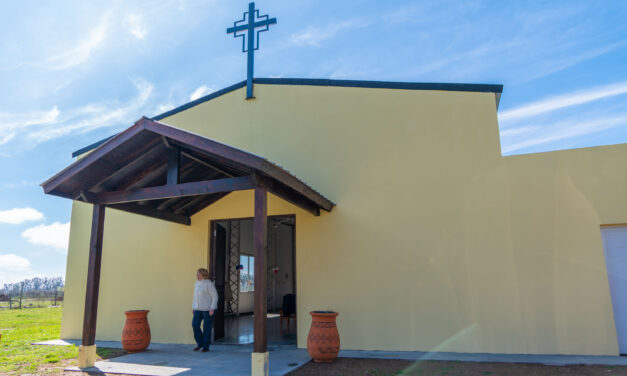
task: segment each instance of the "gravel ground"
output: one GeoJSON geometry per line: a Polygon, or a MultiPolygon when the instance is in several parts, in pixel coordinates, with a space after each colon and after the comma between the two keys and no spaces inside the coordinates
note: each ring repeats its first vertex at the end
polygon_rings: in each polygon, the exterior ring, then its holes
{"type": "Polygon", "coordinates": [[[535,364],[505,363],[456,362],[448,361],[421,361],[417,362],[401,360],[375,359],[338,358],[335,362],[326,364],[310,362],[289,374],[291,376],[312,376],[316,375],[335,376],[358,376],[422,375],[473,376],[477,375],[540,376],[560,376],[583,375],[588,376],[627,375],[627,366],[551,366],[535,364]]]}

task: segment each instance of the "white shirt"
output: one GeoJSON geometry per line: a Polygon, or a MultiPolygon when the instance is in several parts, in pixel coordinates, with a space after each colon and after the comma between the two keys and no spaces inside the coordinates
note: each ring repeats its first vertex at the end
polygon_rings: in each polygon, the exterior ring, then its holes
{"type": "Polygon", "coordinates": [[[200,311],[208,311],[217,309],[218,299],[218,294],[213,282],[207,279],[203,279],[195,282],[193,301],[192,309],[200,311]]]}

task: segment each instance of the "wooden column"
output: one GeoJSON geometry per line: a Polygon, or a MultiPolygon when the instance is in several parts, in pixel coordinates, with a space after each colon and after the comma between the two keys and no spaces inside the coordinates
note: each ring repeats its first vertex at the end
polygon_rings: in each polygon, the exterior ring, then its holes
{"type": "Polygon", "coordinates": [[[179,184],[180,178],[180,147],[174,147],[169,149],[168,150],[167,177],[167,185],[179,184]]]}
{"type": "Polygon", "coordinates": [[[89,253],[88,269],[84,316],[82,343],[83,346],[90,346],[95,344],[96,326],[100,276],[105,212],[105,205],[94,204],[93,209],[91,235],[89,253]]]}
{"type": "Polygon", "coordinates": [[[267,262],[266,257],[267,221],[267,189],[260,187],[256,187],[254,193],[254,227],[253,240],[255,261],[254,264],[254,344],[253,348],[255,353],[263,353],[267,352],[267,310],[266,287],[267,272],[266,267],[267,262]]]}

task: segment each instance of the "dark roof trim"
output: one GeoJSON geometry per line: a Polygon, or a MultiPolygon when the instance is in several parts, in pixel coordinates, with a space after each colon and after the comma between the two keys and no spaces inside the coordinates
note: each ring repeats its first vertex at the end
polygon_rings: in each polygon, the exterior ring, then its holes
{"type": "Polygon", "coordinates": [[[504,85],[488,84],[470,84],[448,83],[428,83],[406,82],[373,81],[353,80],[317,79],[289,78],[255,78],[253,83],[275,85],[290,85],[313,86],[353,87],[360,88],[404,89],[405,90],[430,90],[453,91],[486,92],[501,93],[504,85]]]}
{"type": "MultiPolygon", "coordinates": [[[[497,110],[504,85],[496,84],[430,83],[402,82],[376,81],[348,80],[320,79],[294,78],[255,78],[253,82],[258,84],[279,85],[321,86],[367,88],[417,90],[455,91],[470,92],[482,92],[495,93],[497,110]]],[[[246,86],[246,80],[235,84],[207,95],[151,118],[153,120],[158,121],[195,106],[246,86]]],[[[116,135],[107,138],[73,152],[71,157],[75,157],[91,150],[99,146],[116,135]]]]}
{"type": "Polygon", "coordinates": [[[188,109],[197,105],[213,99],[246,86],[246,81],[243,81],[230,86],[207,95],[190,102],[158,115],[151,118],[153,120],[158,121],[170,116],[188,109]]]}
{"type": "Polygon", "coordinates": [[[87,152],[94,149],[98,147],[109,140],[117,135],[118,134],[113,135],[105,138],[87,146],[75,151],[72,153],[72,157],[77,157],[77,156],[87,152]]]}

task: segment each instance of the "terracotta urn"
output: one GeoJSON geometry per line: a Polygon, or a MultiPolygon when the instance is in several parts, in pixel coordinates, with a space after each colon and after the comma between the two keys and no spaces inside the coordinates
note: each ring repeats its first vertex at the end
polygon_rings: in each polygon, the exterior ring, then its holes
{"type": "Polygon", "coordinates": [[[311,311],[312,321],[307,340],[307,349],[314,362],[331,362],[336,359],[340,348],[340,339],[336,324],[337,312],[329,311],[311,311]]]}
{"type": "Polygon", "coordinates": [[[122,347],[128,352],[139,352],[144,350],[149,346],[151,339],[151,334],[149,324],[147,318],[148,310],[130,310],[132,311],[125,311],[126,319],[122,334],[122,347]]]}

